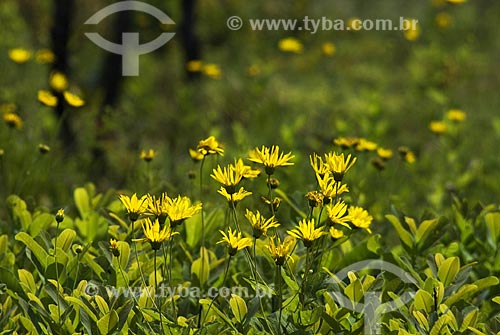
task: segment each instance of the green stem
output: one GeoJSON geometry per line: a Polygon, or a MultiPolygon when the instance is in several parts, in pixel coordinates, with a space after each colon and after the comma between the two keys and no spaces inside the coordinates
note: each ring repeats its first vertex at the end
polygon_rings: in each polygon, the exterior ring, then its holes
{"type": "Polygon", "coordinates": [[[60,315],[61,317],[60,308],[59,289],[59,275],[57,259],[57,241],[59,233],[59,222],[57,221],[56,229],[56,233],[54,245],[54,259],[56,270],[56,281],[58,285],[56,288],[57,292],[56,299],[58,315],[58,323],[61,324],[61,320],[60,315]]]}
{"type": "Polygon", "coordinates": [[[282,290],[281,271],[281,266],[277,264],[276,277],[278,292],[278,305],[279,311],[278,324],[279,330],[278,334],[281,334],[281,323],[283,306],[282,305],[282,290]]]}
{"type": "MultiPolygon", "coordinates": [[[[222,285],[221,287],[224,287],[227,277],[232,256],[230,254],[228,260],[224,274],[222,285]]],[[[202,323],[200,325],[204,323],[206,318],[207,317],[212,305],[213,305],[214,301],[218,298],[219,294],[219,292],[217,292],[217,294],[211,301],[207,310],[204,318],[202,323]]]]}
{"type": "Polygon", "coordinates": [[[154,250],[154,271],[155,291],[155,299],[158,298],[159,302],[157,305],[158,310],[160,317],[160,324],[162,332],[163,334],[164,332],[164,327],[162,313],[162,308],[161,299],[158,295],[158,289],[157,270],[157,250],[154,250]]]}
{"type": "Polygon", "coordinates": [[[271,209],[272,215],[273,216],[275,216],[274,204],[273,202],[272,193],[271,180],[271,176],[272,175],[268,174],[267,182],[268,186],[268,199],[270,202],[271,209]]]}

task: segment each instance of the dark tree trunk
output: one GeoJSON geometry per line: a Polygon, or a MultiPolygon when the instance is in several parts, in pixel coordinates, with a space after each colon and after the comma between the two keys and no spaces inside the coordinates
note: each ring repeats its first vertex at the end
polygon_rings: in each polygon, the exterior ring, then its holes
{"type": "MultiPolygon", "coordinates": [[[[70,69],[68,62],[69,55],[67,47],[70,36],[71,28],[71,23],[74,6],[74,0],[54,0],[53,25],[51,30],[52,50],[55,55],[55,61],[52,66],[52,70],[60,72],[68,75],[70,69]]],[[[65,109],[63,94],[59,92],[53,92],[58,98],[58,103],[55,109],[57,117],[61,119],[59,133],[59,137],[62,142],[65,151],[68,152],[75,150],[76,144],[75,134],[72,128],[69,116],[64,113],[65,109]]]]}
{"type": "MultiPolygon", "coordinates": [[[[182,45],[184,50],[185,58],[186,63],[192,60],[201,60],[201,52],[200,43],[195,31],[196,23],[196,17],[195,12],[196,0],[180,0],[182,4],[182,21],[180,25],[180,36],[182,45]]],[[[192,79],[197,78],[200,74],[197,72],[192,72],[186,71],[187,78],[192,79]]]]}

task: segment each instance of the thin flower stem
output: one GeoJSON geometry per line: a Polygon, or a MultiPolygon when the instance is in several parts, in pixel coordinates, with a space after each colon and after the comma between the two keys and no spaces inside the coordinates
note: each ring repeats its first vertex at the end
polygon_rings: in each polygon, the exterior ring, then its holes
{"type": "MultiPolygon", "coordinates": [[[[157,270],[157,250],[154,250],[154,271],[155,291],[155,301],[157,297],[159,301],[160,299],[161,301],[161,297],[159,297],[158,293],[158,289],[157,270]]],[[[164,327],[162,313],[162,305],[160,300],[159,303],[157,306],[160,318],[160,324],[162,332],[163,334],[164,332],[164,327]]]]}
{"type": "Polygon", "coordinates": [[[59,295],[59,275],[57,259],[57,241],[59,233],[59,221],[55,221],[57,222],[56,229],[56,234],[54,244],[54,261],[56,269],[56,281],[58,285],[56,288],[57,292],[56,299],[58,315],[58,323],[61,324],[60,302],[59,295]]]}
{"type": "MultiPolygon", "coordinates": [[[[232,256],[230,254],[228,260],[225,270],[222,285],[221,287],[224,287],[227,277],[232,256]]],[[[202,323],[200,325],[204,323],[206,318],[207,317],[212,305],[217,297],[218,299],[219,293],[218,291],[217,294],[211,301],[205,314],[205,316],[202,323]]]]}
{"type": "MultiPolygon", "coordinates": [[[[169,259],[170,263],[168,271],[168,278],[169,288],[173,287],[172,286],[172,278],[173,258],[173,237],[172,237],[169,244],[169,259]]],[[[171,300],[172,306],[172,317],[175,319],[173,320],[177,319],[176,316],[175,296],[175,292],[174,291],[174,296],[171,297],[172,301],[171,300]]]]}
{"type": "Polygon", "coordinates": [[[267,182],[268,188],[268,200],[270,201],[270,205],[272,214],[272,216],[275,216],[274,204],[272,196],[271,178],[271,176],[272,175],[268,174],[267,182]]]}
{"type": "Polygon", "coordinates": [[[277,264],[276,271],[276,276],[275,280],[277,281],[278,295],[278,305],[279,311],[278,324],[279,330],[278,334],[281,334],[281,323],[283,306],[282,305],[282,289],[281,270],[281,266],[277,264]]]}

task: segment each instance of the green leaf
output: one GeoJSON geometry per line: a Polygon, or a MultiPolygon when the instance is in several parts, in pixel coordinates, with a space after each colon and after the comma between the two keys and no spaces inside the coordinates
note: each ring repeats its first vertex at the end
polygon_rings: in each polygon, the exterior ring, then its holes
{"type": "Polygon", "coordinates": [[[24,284],[27,290],[27,292],[34,293],[36,292],[37,288],[35,281],[32,274],[28,271],[24,269],[19,269],[18,272],[19,279],[22,286],[24,284]]]}
{"type": "Polygon", "coordinates": [[[497,296],[493,298],[492,301],[500,305],[500,296],[497,296]]]}
{"type": "Polygon", "coordinates": [[[397,232],[401,241],[409,248],[413,248],[413,244],[414,244],[412,235],[406,230],[403,227],[396,216],[390,214],[385,217],[390,221],[394,228],[397,232]]]}
{"type": "Polygon", "coordinates": [[[10,195],[6,201],[12,213],[13,218],[16,225],[21,226],[22,230],[27,231],[32,222],[32,218],[31,213],[27,210],[27,206],[24,200],[19,197],[15,195],[10,195]]]}
{"type": "Polygon", "coordinates": [[[10,270],[3,267],[0,267],[0,273],[1,283],[6,285],[7,288],[20,295],[24,298],[26,298],[26,295],[17,277],[10,270]]]}
{"type": "Polygon", "coordinates": [[[460,269],[460,261],[458,257],[450,257],[442,262],[442,263],[438,268],[438,277],[445,287],[452,283],[460,269]]]}
{"type": "Polygon", "coordinates": [[[416,311],[417,310],[423,310],[428,314],[432,312],[434,304],[434,300],[431,294],[423,289],[419,289],[416,294],[414,300],[413,305],[416,311]]]}
{"type": "Polygon", "coordinates": [[[116,312],[117,311],[112,310],[96,322],[101,335],[107,335],[111,333],[114,329],[118,322],[118,316],[116,312]]]}
{"type": "Polygon", "coordinates": [[[498,239],[500,235],[500,215],[499,211],[494,213],[487,213],[485,216],[485,221],[489,231],[489,233],[495,245],[498,241],[498,239]]]}
{"type": "Polygon", "coordinates": [[[283,267],[281,267],[281,275],[283,279],[286,284],[293,292],[297,292],[299,291],[299,287],[298,283],[289,276],[288,275],[283,267]]]}
{"type": "Polygon", "coordinates": [[[476,309],[474,309],[464,317],[461,325],[459,330],[462,332],[469,328],[467,327],[472,327],[476,324],[478,317],[478,310],[476,309]]]}
{"type": "Polygon", "coordinates": [[[458,291],[445,300],[444,304],[448,306],[451,306],[457,302],[462,299],[466,299],[471,296],[477,292],[477,286],[475,285],[469,284],[465,284],[458,289],[458,291]]]}
{"type": "Polygon", "coordinates": [[[37,243],[31,236],[24,232],[19,232],[15,237],[15,239],[25,244],[31,251],[33,253],[44,269],[47,267],[47,262],[48,254],[41,245],[37,243]]]}
{"type": "Polygon", "coordinates": [[[90,202],[90,198],[85,188],[79,187],[81,188],[76,188],[74,192],[74,199],[76,207],[77,207],[81,217],[84,219],[91,210],[90,202]]]}
{"type": "Polygon", "coordinates": [[[348,284],[344,290],[345,295],[353,302],[358,302],[362,299],[364,294],[363,290],[363,286],[358,278],[354,279],[349,285],[348,284]]]}
{"type": "Polygon", "coordinates": [[[66,252],[68,251],[71,246],[73,241],[76,236],[76,232],[72,229],[66,229],[62,232],[61,232],[57,240],[57,248],[60,248],[66,252]]]}
{"type": "Polygon", "coordinates": [[[499,284],[499,280],[498,278],[493,276],[488,276],[490,277],[483,278],[478,280],[473,283],[473,285],[476,285],[478,289],[478,291],[481,291],[487,288],[488,287],[494,286],[499,284]]]}
{"type": "Polygon", "coordinates": [[[120,253],[120,257],[119,257],[121,269],[124,271],[126,271],[128,264],[130,256],[130,247],[128,243],[124,241],[118,241],[117,243],[118,249],[120,253]]]}
{"type": "Polygon", "coordinates": [[[231,297],[229,302],[231,310],[235,318],[238,323],[242,323],[244,320],[248,311],[246,303],[244,299],[237,295],[231,293],[231,297]]]}
{"type": "Polygon", "coordinates": [[[53,222],[55,222],[54,216],[48,213],[41,213],[33,218],[33,221],[29,227],[28,232],[30,236],[35,237],[42,231],[47,230],[53,222]]]}
{"type": "Polygon", "coordinates": [[[209,258],[208,253],[204,247],[200,247],[200,257],[193,262],[191,266],[191,274],[193,275],[194,274],[198,280],[200,284],[200,286],[204,286],[204,285],[208,280],[210,269],[209,258]]]}
{"type": "Polygon", "coordinates": [[[427,331],[429,330],[429,326],[427,318],[423,313],[418,310],[414,310],[413,313],[413,315],[420,325],[422,327],[427,331]]]}
{"type": "Polygon", "coordinates": [[[437,226],[440,220],[436,219],[431,219],[433,220],[426,220],[424,221],[420,224],[416,233],[416,243],[420,245],[424,243],[426,239],[429,235],[437,226]]]}

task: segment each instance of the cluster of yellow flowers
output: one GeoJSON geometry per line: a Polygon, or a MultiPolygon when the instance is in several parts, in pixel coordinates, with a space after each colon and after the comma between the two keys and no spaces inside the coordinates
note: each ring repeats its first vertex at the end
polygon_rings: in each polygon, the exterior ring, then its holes
{"type": "MultiPolygon", "coordinates": [[[[249,154],[248,161],[261,165],[266,176],[270,194],[262,199],[269,205],[272,214],[269,218],[259,211],[246,210],[245,216],[252,230],[253,244],[257,239],[269,237],[267,249],[277,265],[282,266],[291,255],[296,239],[301,240],[308,250],[317,240],[328,234],[335,241],[345,235],[344,229],[366,229],[369,233],[373,217],[363,208],[346,204],[340,197],[343,193],[349,192],[347,185],[343,184],[344,177],[356,162],[357,157],[331,152],[319,157],[316,153],[310,156],[310,163],[316,177],[318,189],[307,194],[311,211],[309,216],[299,221],[296,227],[287,231],[288,236],[283,239],[276,229],[281,226],[275,215],[280,199],[272,197],[272,191],[279,183],[272,177],[278,168],[295,165],[292,161],[294,157],[291,152],[285,153],[277,146],[254,148],[249,154]],[[322,208],[317,220],[312,217],[314,208],[322,208]],[[322,222],[321,217],[323,210],[328,214],[327,219],[322,222]]],[[[158,250],[163,242],[170,240],[176,233],[176,228],[188,218],[193,216],[202,210],[201,202],[194,204],[186,197],[171,198],[164,192],[160,197],[145,195],[139,198],[135,193],[130,197],[123,195],[119,196],[126,209],[129,220],[133,223],[137,221],[142,224],[144,237],[133,240],[139,242],[148,241],[154,250],[158,250]]],[[[261,170],[245,164],[244,160],[240,158],[225,166],[218,165],[212,170],[211,177],[221,185],[218,192],[225,198],[232,210],[236,210],[236,204],[252,194],[240,184],[245,180],[253,180],[261,174],[261,170]]],[[[245,236],[237,223],[235,228],[228,227],[227,231],[220,231],[222,238],[216,243],[227,245],[229,255],[234,256],[240,250],[252,245],[252,238],[245,236]]],[[[197,148],[188,150],[193,161],[203,161],[207,155],[224,155],[224,150],[215,137],[211,136],[199,142],[197,148]]],[[[144,159],[154,157],[154,152],[144,152],[140,155],[144,159]]]]}
{"type": "MultiPolygon", "coordinates": [[[[86,102],[79,96],[69,91],[68,90],[69,82],[67,77],[65,74],[58,71],[54,71],[49,78],[49,83],[52,90],[58,93],[63,95],[64,100],[69,106],[74,107],[82,107],[86,102]]],[[[58,105],[58,98],[52,91],[46,90],[38,90],[38,101],[44,105],[50,107],[54,107],[58,105]]]]}
{"type": "Polygon", "coordinates": [[[456,124],[464,122],[466,118],[466,115],[464,111],[457,109],[451,109],[446,112],[445,119],[441,120],[434,120],[429,123],[429,130],[437,135],[442,135],[449,132],[450,125],[448,124],[451,123],[456,124]]]}

